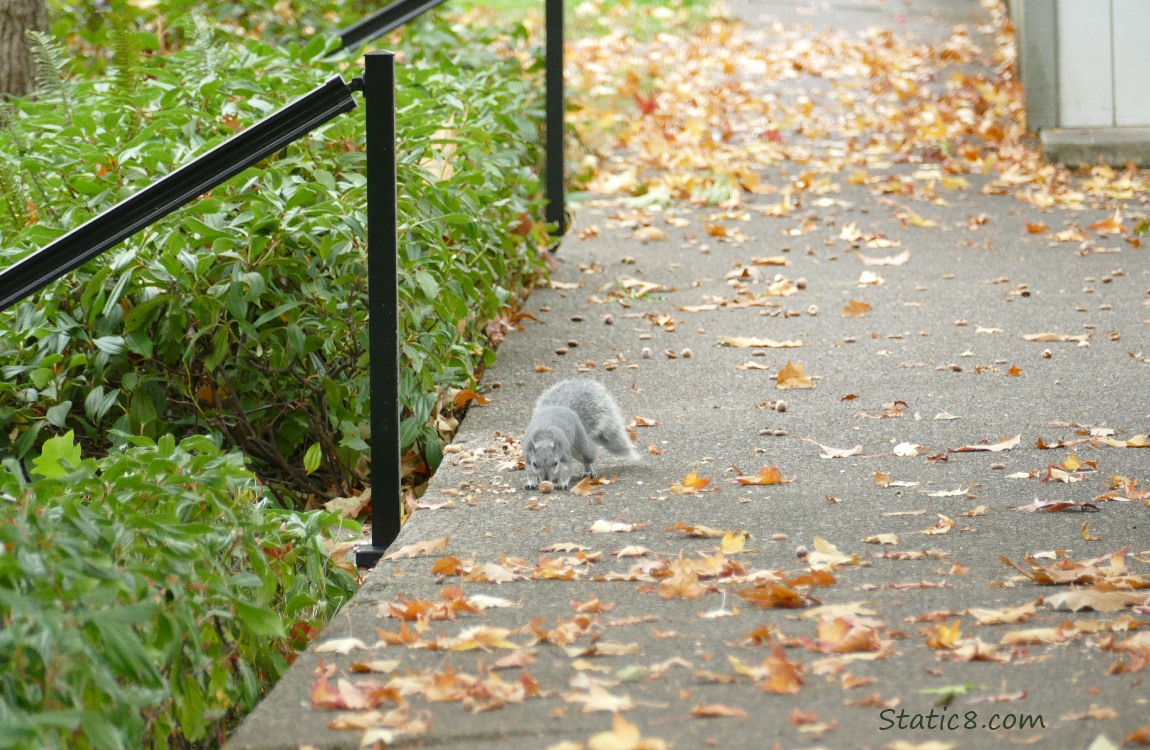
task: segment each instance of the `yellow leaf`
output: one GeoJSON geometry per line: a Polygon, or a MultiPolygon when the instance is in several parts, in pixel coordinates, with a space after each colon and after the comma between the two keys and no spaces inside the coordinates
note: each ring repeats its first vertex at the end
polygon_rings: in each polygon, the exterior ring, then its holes
{"type": "Polygon", "coordinates": [[[814,385],[802,364],[793,362],[789,360],[776,376],[777,386],[780,389],[797,388],[813,388],[814,385]]]}

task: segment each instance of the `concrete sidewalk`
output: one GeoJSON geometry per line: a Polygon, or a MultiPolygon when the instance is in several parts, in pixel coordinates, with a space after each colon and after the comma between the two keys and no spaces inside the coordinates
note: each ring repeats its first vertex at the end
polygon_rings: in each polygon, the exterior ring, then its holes
{"type": "MultiPolygon", "coordinates": [[[[1150,268],[1147,249],[1110,234],[1066,244],[1027,230],[1027,222],[1086,227],[1114,215],[1109,201],[1091,198],[1079,209],[1041,212],[1009,195],[984,194],[975,175],[969,188],[945,191],[945,202],[911,200],[838,179],[839,190],[782,220],[756,210],[627,208],[608,200],[584,207],[561,251],[552,287],[531,295],[525,332],[509,335],[482,384],[491,403],[471,409],[422,503],[393,548],[430,554],[381,562],[359,593],[229,741],[230,750],[357,747],[368,732],[397,746],[574,748],[613,728],[613,709],[640,732],[644,745],[622,725],[591,748],[886,748],[1111,747],[1150,722],[1146,587],[1103,598],[1056,597],[1106,579],[1146,585],[1150,565],[1149,450],[1116,446],[1150,431],[1150,268]],[[515,464],[534,400],[550,384],[574,376],[603,382],[633,419],[642,463],[599,467],[612,481],[588,494],[527,492],[515,464]],[[1056,569],[1054,550],[1081,564],[1075,587],[1034,582],[1056,569]],[[789,361],[803,365],[814,387],[779,390],[776,375],[789,361]],[[726,336],[802,343],[794,348],[719,346],[726,336]],[[765,467],[777,467],[786,484],[738,484],[765,467]],[[1055,512],[1017,510],[1037,499],[1088,505],[1055,512]],[[678,494],[691,471],[711,482],[694,494],[678,494]],[[729,532],[728,538],[687,535],[685,526],[729,532]],[[866,265],[864,257],[900,258],[902,265],[866,265]],[[901,205],[935,226],[907,222],[901,205]],[[1029,579],[999,559],[1002,555],[1030,573],[1029,579]]],[[[891,22],[895,31],[946,38],[950,23],[988,20],[976,2],[866,3],[865,24],[891,22]],[[914,15],[912,30],[899,30],[899,13],[914,15]]],[[[786,185],[802,167],[784,164],[764,172],[764,182],[786,185]]],[[[1128,226],[1146,211],[1146,194],[1136,194],[1121,216],[1128,226]]],[[[735,8],[755,24],[784,3],[735,8]]],[[[924,165],[901,164],[890,174],[910,174],[924,165]]],[[[830,4],[810,18],[836,18],[830,4]]]]}

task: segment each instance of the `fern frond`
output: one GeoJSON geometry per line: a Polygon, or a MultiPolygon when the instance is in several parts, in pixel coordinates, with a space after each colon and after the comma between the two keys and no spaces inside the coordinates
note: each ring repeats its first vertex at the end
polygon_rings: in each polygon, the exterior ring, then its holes
{"type": "Polygon", "coordinates": [[[66,74],[67,61],[65,47],[47,34],[30,28],[26,33],[31,54],[36,66],[36,77],[40,98],[57,101],[63,106],[67,120],[71,125],[72,117],[71,103],[74,86],[66,74]]]}
{"type": "Polygon", "coordinates": [[[138,31],[126,13],[119,13],[114,17],[113,36],[113,52],[111,60],[113,66],[112,79],[116,90],[127,97],[135,93],[138,81],[138,67],[140,63],[142,48],[138,31]]]}
{"type": "Polygon", "coordinates": [[[191,41],[185,47],[192,59],[200,81],[216,78],[218,69],[220,46],[217,37],[215,25],[201,14],[197,14],[192,17],[190,24],[186,24],[185,28],[190,27],[191,41]]]}

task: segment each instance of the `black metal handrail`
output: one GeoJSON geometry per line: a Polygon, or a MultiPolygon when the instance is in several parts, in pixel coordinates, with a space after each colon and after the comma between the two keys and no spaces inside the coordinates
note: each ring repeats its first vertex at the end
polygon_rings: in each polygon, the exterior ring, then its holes
{"type": "MultiPolygon", "coordinates": [[[[361,567],[373,566],[399,534],[401,514],[401,468],[398,317],[398,225],[396,201],[395,54],[379,50],[366,54],[364,76],[347,83],[337,76],[145,188],[0,272],[0,312],[35,292],[318,127],[357,106],[352,92],[363,91],[366,102],[366,156],[367,166],[369,386],[371,402],[370,427],[372,506],[372,543],[356,550],[356,563],[361,567]]],[[[559,234],[566,230],[563,199],[562,0],[547,0],[547,221],[556,225],[559,234]]],[[[359,28],[360,41],[384,33],[445,0],[401,0],[344,32],[359,28]]]]}
{"type": "Polygon", "coordinates": [[[447,0],[398,0],[340,31],[341,49],[354,47],[383,35],[403,25],[429,10],[441,4],[447,0]]]}
{"type": "Polygon", "coordinates": [[[334,76],[324,84],[252,126],[238,133],[202,155],[0,272],[0,312],[146,227],[337,116],[357,107],[352,91],[339,76],[334,76]]]}

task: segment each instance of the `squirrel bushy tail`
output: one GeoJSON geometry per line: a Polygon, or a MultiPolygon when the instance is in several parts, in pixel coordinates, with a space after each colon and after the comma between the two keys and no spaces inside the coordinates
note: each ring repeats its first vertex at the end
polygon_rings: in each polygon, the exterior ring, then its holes
{"type": "Polygon", "coordinates": [[[525,464],[528,488],[533,488],[544,480],[552,481],[563,487],[567,486],[572,460],[581,461],[586,476],[596,476],[594,462],[596,446],[601,446],[614,455],[635,462],[641,458],[628,436],[622,411],[603,385],[593,380],[564,380],[550,387],[537,400],[533,417],[528,427],[524,442],[525,464]]]}
{"type": "Polygon", "coordinates": [[[549,406],[559,406],[569,408],[578,415],[591,439],[612,454],[632,460],[639,460],[640,456],[634,448],[626,430],[626,422],[618,404],[603,385],[593,380],[579,379],[562,381],[547,389],[536,402],[536,410],[549,406]]]}

